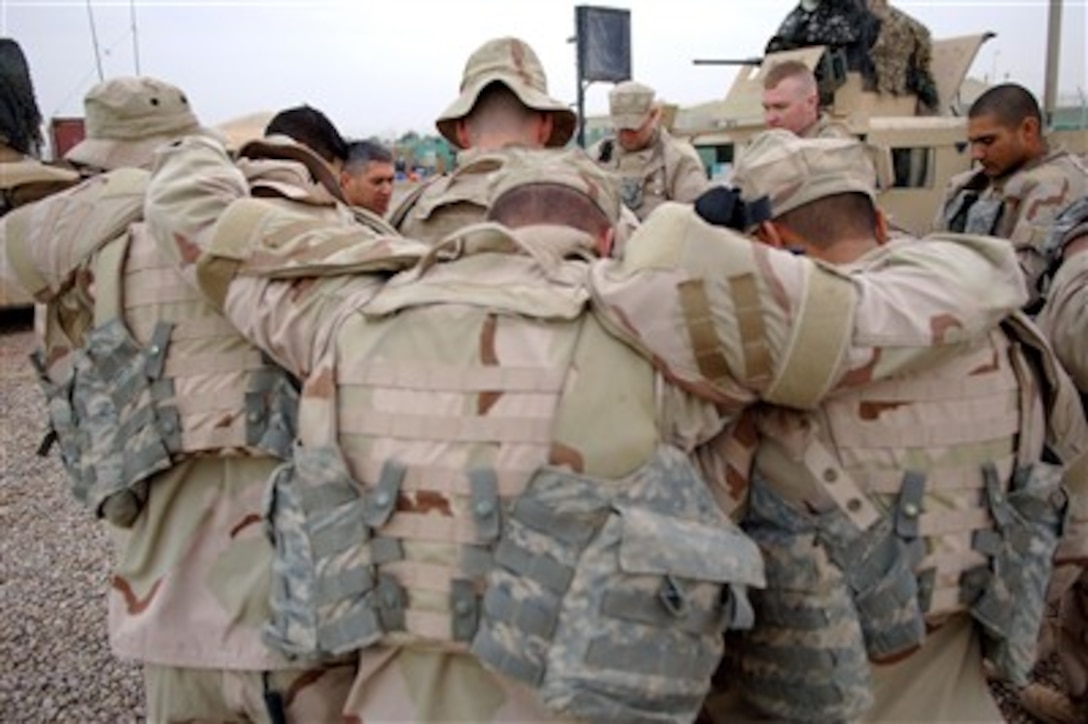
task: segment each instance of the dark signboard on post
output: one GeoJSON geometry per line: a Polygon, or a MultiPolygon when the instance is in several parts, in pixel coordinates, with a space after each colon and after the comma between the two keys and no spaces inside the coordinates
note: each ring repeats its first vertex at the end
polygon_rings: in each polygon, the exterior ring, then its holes
{"type": "Polygon", "coordinates": [[[584,95],[587,84],[595,81],[618,82],[632,78],[631,55],[630,10],[589,6],[575,6],[575,17],[577,56],[578,112],[579,119],[577,143],[584,148],[584,95]]]}

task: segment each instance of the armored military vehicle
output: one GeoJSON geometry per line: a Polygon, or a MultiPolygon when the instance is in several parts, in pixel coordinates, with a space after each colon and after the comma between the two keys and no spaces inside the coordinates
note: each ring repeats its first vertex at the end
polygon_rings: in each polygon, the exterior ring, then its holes
{"type": "MultiPolygon", "coordinates": [[[[936,103],[926,109],[915,93],[895,94],[866,90],[861,73],[848,69],[844,54],[829,46],[819,45],[768,53],[757,63],[741,67],[725,99],[683,109],[677,113],[672,131],[696,146],[716,177],[727,179],[733,163],[749,139],[765,129],[762,105],[762,78],[767,69],[787,59],[800,60],[817,74],[824,112],[875,147],[882,187],[879,203],[896,226],[914,234],[924,234],[931,225],[949,177],[970,168],[971,158],[966,136],[966,112],[972,100],[987,86],[976,81],[965,81],[966,75],[982,45],[994,35],[984,33],[931,41],[931,71],[936,88],[936,103]]],[[[1052,132],[1051,139],[1075,152],[1088,153],[1088,129],[1052,132]]]]}

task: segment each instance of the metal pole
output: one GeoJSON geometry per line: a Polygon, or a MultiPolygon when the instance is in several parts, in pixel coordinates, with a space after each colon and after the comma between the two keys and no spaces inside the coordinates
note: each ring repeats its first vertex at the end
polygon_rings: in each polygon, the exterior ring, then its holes
{"type": "Polygon", "coordinates": [[[139,48],[137,22],[136,15],[135,0],[130,0],[130,11],[131,25],[133,44],[135,75],[140,76],[139,48]]]}
{"type": "Polygon", "coordinates": [[[103,81],[104,77],[99,46],[93,12],[91,4],[91,0],[87,0],[86,4],[87,8],[93,45],[94,47],[97,70],[99,81],[103,81]]]}
{"type": "Polygon", "coordinates": [[[1060,53],[1062,4],[1061,0],[1050,0],[1049,7],[1047,52],[1046,59],[1046,73],[1043,105],[1044,119],[1047,126],[1051,125],[1057,102],[1057,93],[1060,53]]]}

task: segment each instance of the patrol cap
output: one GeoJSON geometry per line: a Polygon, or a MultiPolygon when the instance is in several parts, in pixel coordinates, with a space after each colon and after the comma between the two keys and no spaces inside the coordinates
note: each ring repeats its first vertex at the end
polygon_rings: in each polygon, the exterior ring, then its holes
{"type": "Polygon", "coordinates": [[[786,130],[775,129],[759,133],[743,151],[734,168],[733,183],[740,188],[744,200],[752,201],[764,195],[770,198],[772,217],[777,217],[800,206],[830,195],[852,192],[862,193],[875,201],[875,171],[867,145],[854,139],[836,138],[803,139],[786,130]]]}
{"type": "Polygon", "coordinates": [[[201,127],[189,104],[187,97],[179,88],[158,79],[147,77],[119,77],[99,83],[88,92],[84,100],[86,137],[65,154],[66,160],[108,170],[124,167],[148,166],[157,147],[187,135],[200,134],[222,138],[213,131],[201,127]]]}
{"type": "Polygon", "coordinates": [[[492,205],[505,194],[515,189],[534,184],[557,185],[573,189],[588,197],[605,215],[611,223],[616,224],[620,213],[620,199],[617,176],[604,169],[579,147],[559,152],[552,150],[520,150],[512,153],[501,169],[493,175],[489,197],[492,205]]]}
{"type": "Polygon", "coordinates": [[[469,56],[463,71],[459,97],[437,118],[436,126],[441,135],[453,144],[459,146],[455,132],[456,122],[470,113],[482,91],[493,82],[502,83],[514,93],[527,108],[552,114],[554,121],[551,135],[546,142],[546,146],[557,147],[565,145],[573,135],[577,117],[566,104],[548,95],[546,75],[537,55],[527,43],[515,37],[503,37],[487,41],[469,56]]]}
{"type": "Polygon", "coordinates": [[[609,93],[610,113],[613,126],[617,129],[635,130],[641,127],[652,110],[655,94],[654,90],[648,86],[634,81],[625,81],[616,85],[609,93]]]}

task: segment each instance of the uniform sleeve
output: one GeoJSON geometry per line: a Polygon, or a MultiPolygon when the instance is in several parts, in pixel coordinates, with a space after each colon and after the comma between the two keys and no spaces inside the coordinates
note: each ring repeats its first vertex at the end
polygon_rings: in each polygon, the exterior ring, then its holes
{"type": "Polygon", "coordinates": [[[1051,342],[1057,356],[1081,392],[1088,395],[1088,244],[1065,259],[1054,278],[1048,296],[1048,300],[1039,318],[1039,323],[1051,342]]]}
{"type": "Polygon", "coordinates": [[[329,335],[349,304],[373,294],[379,282],[372,276],[353,276],[348,273],[367,270],[372,256],[381,257],[375,267],[390,255],[385,248],[372,245],[377,235],[365,227],[317,219],[300,209],[285,209],[269,201],[249,198],[246,181],[221,146],[213,141],[193,137],[160,152],[147,197],[145,216],[156,240],[177,263],[184,276],[215,306],[223,311],[244,336],[294,374],[305,377],[311,371],[329,335]]]}
{"type": "Polygon", "coordinates": [[[1027,280],[1030,302],[1035,302],[1039,296],[1038,283],[1048,267],[1046,245],[1054,220],[1060,212],[1080,196],[1088,192],[1088,172],[1077,163],[1062,156],[1047,164],[1010,180],[1005,190],[1005,212],[1009,216],[999,222],[999,235],[1009,239],[1017,252],[1021,267],[1027,280]]]}
{"type": "Polygon", "coordinates": [[[702,161],[693,147],[688,143],[673,141],[672,154],[674,158],[674,166],[672,173],[670,199],[680,202],[693,202],[708,187],[709,183],[702,161]]]}
{"type": "Polygon", "coordinates": [[[834,388],[898,375],[929,364],[959,350],[961,344],[979,337],[1024,302],[1025,294],[1013,252],[1006,241],[981,237],[967,237],[902,244],[880,264],[855,275],[760,244],[727,229],[706,225],[687,205],[667,204],[656,210],[631,239],[622,260],[603,260],[593,269],[592,280],[595,304],[609,328],[642,351],[667,377],[693,393],[738,411],[756,399],[802,409],[812,409],[834,388]]]}

